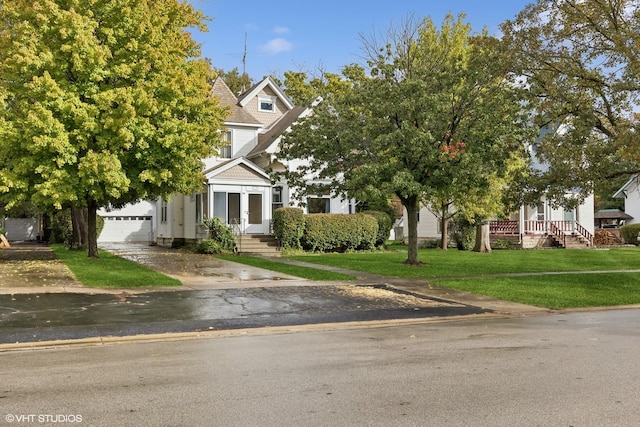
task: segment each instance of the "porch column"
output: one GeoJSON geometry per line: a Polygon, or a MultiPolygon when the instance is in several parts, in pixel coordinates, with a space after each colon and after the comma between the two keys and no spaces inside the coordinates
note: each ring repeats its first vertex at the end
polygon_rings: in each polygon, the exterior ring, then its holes
{"type": "Polygon", "coordinates": [[[522,241],[522,237],[524,234],[524,219],[525,217],[524,212],[525,206],[521,204],[519,211],[519,222],[518,220],[519,225],[519,229],[520,241],[522,241]]]}

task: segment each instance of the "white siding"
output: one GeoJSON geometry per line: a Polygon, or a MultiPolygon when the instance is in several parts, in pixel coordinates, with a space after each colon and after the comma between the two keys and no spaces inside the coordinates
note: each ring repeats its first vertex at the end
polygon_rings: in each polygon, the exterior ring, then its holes
{"type": "Polygon", "coordinates": [[[233,157],[241,157],[247,155],[257,144],[257,133],[255,129],[233,129],[233,157]]]}
{"type": "Polygon", "coordinates": [[[625,212],[634,218],[626,221],[626,224],[640,223],[640,188],[638,185],[637,181],[626,191],[625,206],[625,212]]]}

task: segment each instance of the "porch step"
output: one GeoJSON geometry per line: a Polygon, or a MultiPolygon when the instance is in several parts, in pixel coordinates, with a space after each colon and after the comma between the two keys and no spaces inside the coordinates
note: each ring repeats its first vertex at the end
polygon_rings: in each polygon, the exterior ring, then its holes
{"type": "Polygon", "coordinates": [[[280,256],[280,248],[277,239],[270,235],[236,235],[236,244],[238,251],[238,253],[248,255],[256,255],[276,257],[280,256]]]}
{"type": "Polygon", "coordinates": [[[554,237],[552,237],[557,246],[566,248],[567,249],[582,249],[591,247],[590,243],[587,239],[582,236],[576,235],[567,235],[565,238],[565,243],[564,245],[554,237]]]}

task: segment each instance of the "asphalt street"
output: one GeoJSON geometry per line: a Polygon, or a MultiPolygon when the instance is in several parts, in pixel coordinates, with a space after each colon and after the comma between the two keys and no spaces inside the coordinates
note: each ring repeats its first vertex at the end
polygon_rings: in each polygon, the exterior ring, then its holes
{"type": "Polygon", "coordinates": [[[417,319],[433,317],[445,317],[488,313],[492,310],[399,291],[385,286],[347,285],[330,286],[293,286],[223,289],[199,291],[174,291],[130,294],[125,292],[117,294],[55,293],[0,295],[0,344],[78,339],[102,336],[120,336],[267,327],[398,319],[417,319]]]}
{"type": "Polygon", "coordinates": [[[637,356],[640,352],[640,310],[632,309],[511,318],[482,317],[454,322],[428,322],[312,330],[306,326],[287,333],[211,333],[198,338],[167,341],[115,343],[0,352],[0,425],[163,426],[280,426],[398,426],[579,427],[637,426],[640,419],[640,363],[637,356]],[[72,422],[26,423],[29,415],[55,418],[72,422]]]}

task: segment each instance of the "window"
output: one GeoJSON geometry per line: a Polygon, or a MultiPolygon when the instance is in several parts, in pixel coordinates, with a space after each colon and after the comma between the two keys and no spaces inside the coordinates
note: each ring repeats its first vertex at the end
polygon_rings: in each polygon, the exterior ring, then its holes
{"type": "Polygon", "coordinates": [[[195,198],[196,208],[196,223],[199,224],[203,223],[203,220],[208,217],[208,196],[206,188],[202,193],[196,194],[195,198]]]}
{"type": "Polygon", "coordinates": [[[163,199],[161,201],[160,214],[161,218],[161,222],[166,223],[167,221],[167,201],[163,199]]]}
{"type": "Polygon", "coordinates": [[[268,112],[275,112],[275,108],[276,98],[273,96],[258,96],[258,109],[259,111],[268,112]]]}
{"type": "Polygon", "coordinates": [[[307,198],[307,209],[309,214],[320,213],[330,213],[330,198],[307,198]]]}
{"type": "Polygon", "coordinates": [[[226,145],[222,146],[219,150],[219,154],[221,158],[231,158],[232,156],[232,135],[231,131],[228,131],[223,134],[222,140],[227,143],[226,145]]]}
{"type": "Polygon", "coordinates": [[[544,203],[539,203],[541,204],[537,205],[537,219],[538,221],[542,221],[545,220],[545,208],[544,203]]]}
{"type": "Polygon", "coordinates": [[[282,194],[282,186],[274,186],[272,190],[272,211],[274,211],[279,208],[283,207],[282,194]]]}

